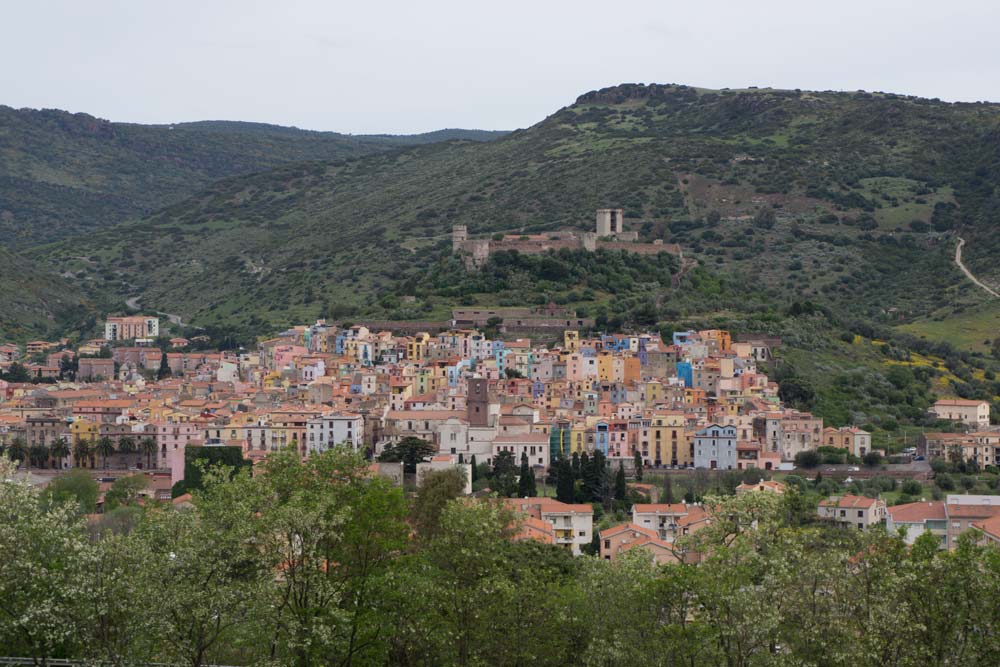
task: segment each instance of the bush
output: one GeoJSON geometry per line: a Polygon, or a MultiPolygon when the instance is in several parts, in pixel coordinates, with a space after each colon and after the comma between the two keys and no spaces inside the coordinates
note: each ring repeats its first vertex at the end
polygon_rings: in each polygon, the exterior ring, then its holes
{"type": "Polygon", "coordinates": [[[798,453],[795,457],[795,462],[796,466],[808,469],[816,468],[821,462],[821,456],[816,450],[807,450],[798,453]]]}

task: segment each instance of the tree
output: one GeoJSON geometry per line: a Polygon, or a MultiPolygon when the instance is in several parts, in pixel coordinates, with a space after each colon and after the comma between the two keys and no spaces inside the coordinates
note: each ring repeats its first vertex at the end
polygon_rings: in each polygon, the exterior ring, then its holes
{"type": "Polygon", "coordinates": [[[158,451],[158,447],[154,438],[149,436],[142,438],[139,442],[139,452],[146,457],[146,465],[147,469],[153,469],[152,461],[153,457],[157,455],[158,451]]]}
{"type": "Polygon", "coordinates": [[[58,437],[53,443],[50,448],[49,453],[57,462],[52,466],[55,467],[62,468],[66,458],[70,455],[71,449],[67,440],[63,437],[58,437]]]}
{"type": "Polygon", "coordinates": [[[614,497],[617,501],[622,502],[626,501],[627,487],[625,471],[622,462],[619,462],[619,467],[615,476],[614,497]]]}
{"type": "Polygon", "coordinates": [[[120,454],[127,455],[136,453],[138,449],[135,439],[130,436],[123,436],[118,440],[117,450],[120,454]]]}
{"type": "Polygon", "coordinates": [[[560,457],[557,462],[556,498],[561,502],[568,503],[573,503],[575,499],[575,480],[570,460],[564,457],[560,457]]]}
{"type": "Polygon", "coordinates": [[[15,383],[26,383],[31,381],[31,376],[26,367],[18,362],[13,362],[8,369],[6,373],[2,375],[2,379],[15,383]]]}
{"type": "Polygon", "coordinates": [[[43,443],[37,443],[30,446],[28,450],[28,458],[31,466],[42,468],[49,462],[49,450],[43,443]]]}
{"type": "Polygon", "coordinates": [[[519,475],[518,486],[518,497],[524,498],[529,497],[533,497],[537,495],[536,481],[534,473],[529,464],[526,452],[522,452],[519,475]]]}
{"type": "Polygon", "coordinates": [[[157,373],[157,379],[161,380],[172,376],[172,371],[168,362],[167,354],[164,350],[161,355],[160,364],[157,373]]]}
{"type": "Polygon", "coordinates": [[[821,456],[816,450],[805,450],[795,454],[795,465],[802,468],[811,469],[820,465],[821,461],[821,456]]]}
{"type": "Polygon", "coordinates": [[[13,438],[7,448],[6,452],[10,459],[18,464],[23,463],[28,456],[28,448],[25,440],[22,437],[18,436],[13,438]]]}
{"type": "Polygon", "coordinates": [[[145,475],[139,474],[117,478],[105,495],[105,512],[112,511],[121,506],[128,506],[136,503],[141,492],[149,487],[149,480],[145,475]]]}
{"type": "Polygon", "coordinates": [[[90,514],[96,512],[96,504],[99,494],[99,485],[88,473],[81,469],[73,469],[66,473],[55,477],[46,487],[43,494],[43,500],[47,505],[51,505],[68,503],[76,507],[81,514],[90,514]]]}
{"type": "Polygon", "coordinates": [[[82,467],[86,465],[86,461],[91,455],[92,448],[91,443],[81,438],[73,444],[73,448],[74,465],[77,467],[82,467]]]}
{"type": "Polygon", "coordinates": [[[642,456],[639,450],[637,448],[634,453],[633,461],[633,465],[635,472],[635,478],[637,482],[643,482],[643,470],[644,464],[642,456]]]}
{"type": "Polygon", "coordinates": [[[671,476],[668,474],[664,474],[664,492],[662,502],[668,504],[674,504],[676,500],[674,494],[671,476]]]}
{"type": "Polygon", "coordinates": [[[15,467],[9,459],[0,457],[0,526],[0,642],[6,653],[28,657],[36,664],[45,665],[50,658],[77,654],[86,629],[80,610],[81,600],[91,600],[82,582],[89,565],[89,547],[80,510],[70,502],[42,503],[29,481],[15,477],[15,467]]]}
{"type": "Polygon", "coordinates": [[[462,495],[466,482],[464,473],[458,467],[449,469],[431,471],[424,475],[412,502],[409,515],[412,523],[421,539],[431,539],[437,533],[441,513],[448,502],[462,495]]]}
{"type": "Polygon", "coordinates": [[[868,467],[873,467],[878,466],[881,462],[882,458],[880,454],[876,451],[871,451],[867,453],[862,458],[863,464],[868,467]]]}
{"type": "Polygon", "coordinates": [[[114,454],[115,450],[114,443],[110,437],[105,435],[100,437],[97,442],[94,450],[98,455],[102,457],[102,465],[105,470],[108,468],[108,458],[114,454]]]}
{"type": "Polygon", "coordinates": [[[478,467],[476,456],[473,454],[470,460],[471,470],[471,480],[473,484],[477,481],[479,476],[478,467]]]}
{"type": "Polygon", "coordinates": [[[518,492],[517,474],[517,470],[512,453],[508,451],[501,451],[493,458],[493,466],[491,488],[500,495],[504,497],[512,497],[518,492]]]}
{"type": "Polygon", "coordinates": [[[405,473],[412,474],[416,472],[416,465],[437,453],[437,448],[430,442],[416,437],[408,436],[398,442],[386,446],[382,453],[377,459],[381,462],[402,462],[405,473]]]}
{"type": "Polygon", "coordinates": [[[582,479],[581,460],[579,452],[574,451],[572,454],[571,463],[571,469],[574,479],[577,480],[582,479]]]}

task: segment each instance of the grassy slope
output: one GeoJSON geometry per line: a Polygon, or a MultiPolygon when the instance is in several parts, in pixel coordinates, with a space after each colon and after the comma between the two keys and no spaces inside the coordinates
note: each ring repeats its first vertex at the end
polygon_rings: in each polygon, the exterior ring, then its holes
{"type": "Polygon", "coordinates": [[[53,274],[40,270],[29,261],[0,247],[0,340],[22,341],[28,338],[47,334],[53,336],[63,335],[78,327],[94,323],[94,312],[92,306],[75,287],[53,274]]]}
{"type": "Polygon", "coordinates": [[[328,132],[312,132],[263,124],[214,121],[163,126],[112,123],[84,114],[72,114],[56,110],[17,110],[0,105],[0,242],[10,247],[28,247],[111,225],[182,200],[220,178],[262,171],[292,162],[362,156],[401,146],[443,140],[453,136],[486,140],[503,133],[454,130],[410,136],[351,136],[328,132]]]}

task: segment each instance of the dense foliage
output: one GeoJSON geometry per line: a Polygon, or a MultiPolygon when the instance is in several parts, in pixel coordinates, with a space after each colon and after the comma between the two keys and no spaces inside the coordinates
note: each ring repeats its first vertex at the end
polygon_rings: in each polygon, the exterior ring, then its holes
{"type": "MultiPolygon", "coordinates": [[[[896,537],[877,530],[863,533],[814,525],[794,486],[783,498],[761,492],[710,500],[716,521],[676,545],[684,552],[706,554],[703,563],[656,566],[639,548],[611,563],[591,557],[573,558],[559,547],[509,540],[517,518],[496,501],[455,499],[454,481],[443,475],[413,504],[413,531],[402,492],[369,473],[362,459],[336,449],[304,462],[289,453],[275,455],[254,475],[208,475],[189,508],[148,504],[129,522],[100,521],[88,530],[77,504],[38,494],[24,481],[0,484],[0,653],[37,659],[70,657],[110,663],[348,665],[752,665],[991,666],[1000,648],[1000,551],[963,538],[954,552],[938,552],[936,539],[924,537],[910,550],[896,537]]],[[[11,480],[9,464],[4,463],[0,475],[11,480]]]]}

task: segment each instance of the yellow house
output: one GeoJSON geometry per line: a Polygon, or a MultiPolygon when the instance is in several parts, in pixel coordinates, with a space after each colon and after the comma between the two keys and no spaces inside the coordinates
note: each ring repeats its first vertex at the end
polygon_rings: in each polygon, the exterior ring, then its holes
{"type": "Polygon", "coordinates": [[[579,331],[575,330],[564,330],[564,350],[568,352],[576,352],[579,348],[579,331]]]}
{"type": "Polygon", "coordinates": [[[74,445],[81,441],[90,442],[92,443],[97,441],[99,437],[99,423],[83,419],[77,418],[70,425],[71,443],[74,445]]]}
{"type": "Polygon", "coordinates": [[[418,361],[425,359],[427,345],[430,335],[425,332],[420,332],[407,342],[407,359],[418,361]]]}
{"type": "Polygon", "coordinates": [[[654,464],[667,465],[692,465],[694,461],[692,447],[692,441],[685,429],[686,422],[683,413],[665,413],[655,414],[651,420],[648,436],[643,438],[640,445],[644,457],[654,464]]]}
{"type": "Polygon", "coordinates": [[[605,350],[598,354],[598,379],[601,381],[612,381],[615,375],[614,371],[615,355],[609,351],[605,350]]]}
{"type": "Polygon", "coordinates": [[[663,386],[661,382],[657,380],[652,380],[644,384],[644,392],[646,406],[650,407],[664,400],[664,395],[663,386]]]}

